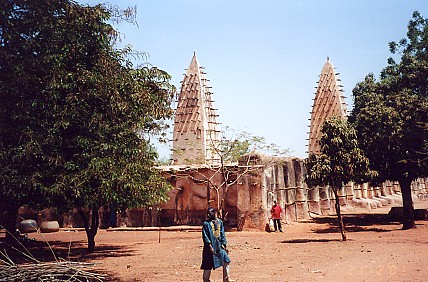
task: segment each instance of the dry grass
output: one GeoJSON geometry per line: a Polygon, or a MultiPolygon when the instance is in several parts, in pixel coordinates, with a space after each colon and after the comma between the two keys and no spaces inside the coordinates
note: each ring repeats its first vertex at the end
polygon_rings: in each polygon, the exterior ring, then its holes
{"type": "MultiPolygon", "coordinates": [[[[0,251],[0,281],[40,281],[68,281],[72,282],[105,281],[107,275],[98,273],[93,270],[96,266],[96,263],[80,262],[74,262],[58,258],[55,254],[48,241],[44,240],[51,252],[54,259],[53,261],[45,262],[41,261],[34,256],[32,254],[26,247],[26,236],[17,235],[11,237],[15,238],[15,246],[11,245],[5,245],[4,251],[0,251]],[[13,258],[18,257],[26,263],[15,263],[16,260],[11,258],[7,252],[14,252],[13,258]]],[[[43,237],[43,234],[38,231],[37,232],[43,237]]],[[[71,248],[71,243],[69,246],[69,251],[71,248]]]]}

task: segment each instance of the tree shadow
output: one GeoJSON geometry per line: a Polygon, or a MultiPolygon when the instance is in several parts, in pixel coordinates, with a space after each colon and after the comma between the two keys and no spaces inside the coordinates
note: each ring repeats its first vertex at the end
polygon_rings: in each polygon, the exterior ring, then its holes
{"type": "Polygon", "coordinates": [[[14,245],[12,249],[7,246],[4,242],[0,241],[0,249],[9,249],[9,252],[13,251],[14,263],[24,263],[31,262],[33,259],[44,262],[51,262],[62,259],[62,260],[86,262],[109,257],[124,257],[133,255],[133,251],[126,247],[111,246],[107,245],[95,246],[95,253],[87,253],[87,241],[73,241],[70,245],[70,242],[56,241],[48,241],[29,240],[14,245]]]}
{"type": "MultiPolygon", "coordinates": [[[[345,231],[350,233],[354,232],[389,232],[393,230],[384,229],[380,228],[371,228],[356,226],[347,226],[345,223],[345,231]]],[[[335,225],[324,229],[318,229],[313,231],[313,232],[318,234],[335,233],[340,233],[339,226],[338,228],[337,224],[333,224],[335,225]]]]}
{"type": "MultiPolygon", "coordinates": [[[[58,262],[63,261],[83,263],[93,263],[97,264],[97,261],[102,261],[103,258],[112,257],[125,257],[132,256],[134,252],[131,248],[131,246],[113,246],[107,245],[95,246],[95,253],[87,253],[87,241],[73,241],[70,245],[70,242],[56,241],[45,242],[47,241],[29,240],[14,244],[12,247],[4,242],[3,237],[0,240],[0,259],[7,261],[11,258],[15,264],[29,264],[38,262],[47,263],[58,262]],[[6,253],[7,257],[4,256],[6,253]]],[[[108,275],[107,276],[104,281],[122,281],[111,273],[102,269],[102,267],[92,271],[95,273],[108,275]]],[[[0,274],[0,279],[1,281],[2,276],[0,274]]]]}
{"type": "MultiPolygon", "coordinates": [[[[401,223],[393,219],[387,214],[347,214],[343,215],[343,219],[345,227],[345,232],[388,232],[393,231],[390,229],[382,228],[382,226],[399,226],[401,223]]],[[[336,216],[327,216],[323,217],[313,218],[312,221],[318,224],[327,224],[330,226],[327,228],[314,230],[314,233],[335,233],[340,232],[338,225],[338,221],[336,216]]]]}
{"type": "Polygon", "coordinates": [[[339,239],[294,239],[290,240],[286,240],[280,242],[282,243],[323,243],[327,242],[342,241],[339,239]]]}

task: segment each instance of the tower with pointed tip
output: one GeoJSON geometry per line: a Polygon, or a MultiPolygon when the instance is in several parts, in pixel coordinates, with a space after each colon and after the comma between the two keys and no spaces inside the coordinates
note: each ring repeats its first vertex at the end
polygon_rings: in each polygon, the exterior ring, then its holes
{"type": "Polygon", "coordinates": [[[318,142],[321,136],[321,128],[325,120],[333,116],[345,119],[347,118],[346,104],[344,99],[342,85],[339,84],[340,80],[332,64],[327,56],[327,60],[322,69],[317,88],[311,114],[310,125],[308,154],[316,154],[320,153],[320,146],[318,142]]]}
{"type": "Polygon", "coordinates": [[[216,110],[213,106],[211,87],[208,85],[208,81],[205,77],[204,68],[200,66],[195,53],[183,79],[180,92],[178,97],[177,106],[174,123],[173,138],[173,150],[172,154],[173,164],[213,164],[218,163],[218,157],[215,153],[214,149],[219,139],[219,135],[216,110]]]}

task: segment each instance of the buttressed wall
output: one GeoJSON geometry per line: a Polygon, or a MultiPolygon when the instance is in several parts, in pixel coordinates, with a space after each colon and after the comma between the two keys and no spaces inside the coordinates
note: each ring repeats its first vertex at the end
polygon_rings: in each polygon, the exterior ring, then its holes
{"type": "MultiPolygon", "coordinates": [[[[242,164],[227,168],[237,176],[242,175],[230,188],[225,199],[226,223],[227,227],[235,227],[239,230],[264,230],[270,216],[270,210],[275,199],[284,210],[282,215],[283,221],[288,223],[305,219],[319,215],[331,215],[335,213],[334,206],[334,195],[328,187],[309,187],[303,182],[306,172],[302,160],[297,158],[268,159],[256,156],[257,161],[253,163],[250,168],[242,164]],[[245,169],[247,173],[242,174],[245,169]]],[[[174,188],[170,192],[169,201],[161,206],[161,219],[163,224],[181,224],[200,225],[205,218],[205,212],[208,207],[217,207],[223,193],[221,189],[217,191],[208,183],[208,179],[215,183],[221,183],[222,177],[218,170],[212,167],[204,166],[168,166],[162,168],[165,177],[170,181],[174,188]]],[[[349,184],[338,192],[342,211],[351,210],[357,207],[369,209],[374,209],[390,205],[398,205],[402,203],[400,186],[397,182],[386,182],[380,186],[358,185],[349,184]]],[[[428,178],[422,178],[412,183],[413,201],[428,200],[428,178]]]]}
{"type": "MultiPolygon", "coordinates": [[[[283,209],[282,219],[287,223],[301,220],[319,215],[334,214],[334,198],[330,190],[324,187],[309,188],[304,182],[305,171],[302,160],[295,158],[288,158],[265,161],[259,157],[249,171],[236,181],[236,184],[231,186],[225,199],[226,225],[241,230],[264,230],[270,216],[270,210],[275,199],[283,209]]],[[[125,217],[114,213],[117,218],[111,223],[111,213],[105,207],[100,210],[101,227],[116,226],[158,226],[160,218],[162,226],[178,224],[193,225],[200,225],[204,221],[207,207],[217,207],[219,198],[217,196],[222,195],[223,191],[217,190],[208,183],[207,178],[216,183],[221,183],[222,178],[218,171],[206,165],[192,166],[183,165],[160,167],[164,175],[171,183],[173,188],[169,193],[169,200],[160,207],[159,214],[157,209],[127,209],[125,217]]],[[[399,184],[395,182],[386,182],[380,186],[356,185],[349,184],[339,192],[340,201],[342,210],[352,209],[356,206],[368,209],[374,209],[385,206],[398,205],[402,202],[399,184]]],[[[25,218],[33,218],[40,222],[46,220],[59,220],[62,227],[83,227],[77,212],[65,214],[61,217],[56,216],[47,210],[40,212],[20,208],[20,215],[25,218]]],[[[413,201],[428,200],[428,178],[420,178],[411,184],[413,201]]],[[[247,168],[244,164],[229,168],[237,175],[247,168]]]]}
{"type": "MultiPolygon", "coordinates": [[[[223,180],[221,173],[216,169],[211,166],[205,165],[173,165],[161,167],[164,177],[171,183],[174,188],[169,193],[168,201],[161,206],[162,210],[161,217],[162,222],[166,224],[175,224],[200,225],[205,219],[207,207],[213,207],[217,208],[224,192],[222,188],[213,187],[213,183],[219,185],[223,180]]],[[[224,197],[225,203],[224,207],[226,212],[229,225],[236,225],[236,210],[237,202],[236,185],[228,188],[227,197],[224,197]]]]}
{"type": "MultiPolygon", "coordinates": [[[[230,186],[225,200],[226,222],[227,226],[235,227],[239,230],[264,230],[270,216],[270,210],[275,200],[284,208],[283,218],[288,222],[308,218],[310,207],[316,207],[318,203],[317,198],[314,204],[308,205],[307,191],[308,189],[304,182],[305,171],[302,160],[295,158],[275,158],[254,154],[250,156],[252,160],[251,165],[247,165],[246,161],[227,168],[234,176],[229,179],[236,180],[234,185],[230,186]]],[[[223,190],[216,190],[209,182],[221,183],[222,177],[218,169],[206,166],[194,166],[166,166],[161,168],[166,178],[170,181],[174,188],[170,193],[168,202],[162,206],[162,222],[170,224],[200,224],[205,218],[205,212],[208,207],[217,207],[222,198],[223,190]]]]}

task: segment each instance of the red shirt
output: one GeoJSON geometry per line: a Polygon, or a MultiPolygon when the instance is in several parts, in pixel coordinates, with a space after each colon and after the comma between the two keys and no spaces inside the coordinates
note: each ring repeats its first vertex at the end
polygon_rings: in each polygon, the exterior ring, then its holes
{"type": "Polygon", "coordinates": [[[271,214],[273,219],[281,219],[282,208],[278,205],[277,204],[273,206],[271,210],[271,214]]]}

